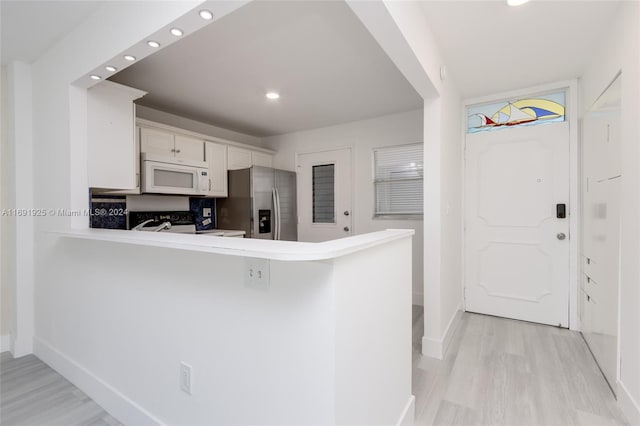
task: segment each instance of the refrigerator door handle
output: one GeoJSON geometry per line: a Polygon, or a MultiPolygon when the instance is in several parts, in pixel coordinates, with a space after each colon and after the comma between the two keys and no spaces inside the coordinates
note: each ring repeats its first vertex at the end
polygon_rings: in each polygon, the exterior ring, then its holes
{"type": "Polygon", "coordinates": [[[273,237],[274,241],[279,239],[279,221],[278,202],[277,191],[275,187],[272,190],[273,210],[274,208],[273,223],[274,227],[273,228],[273,237]]]}
{"type": "Polygon", "coordinates": [[[281,211],[280,200],[279,191],[276,187],[275,189],[277,204],[277,233],[277,239],[280,240],[281,238],[281,228],[282,224],[281,215],[281,211]]]}

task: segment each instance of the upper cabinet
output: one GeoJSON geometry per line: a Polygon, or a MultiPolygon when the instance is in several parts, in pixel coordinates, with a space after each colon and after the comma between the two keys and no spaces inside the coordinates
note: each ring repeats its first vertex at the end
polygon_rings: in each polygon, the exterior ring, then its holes
{"type": "Polygon", "coordinates": [[[227,181],[227,171],[237,169],[248,168],[254,165],[269,167],[273,167],[273,151],[241,144],[234,142],[139,118],[137,122],[139,129],[139,138],[140,152],[160,155],[177,159],[186,159],[206,162],[208,166],[208,190],[206,195],[212,197],[227,197],[228,192],[227,181]]]}
{"type": "Polygon", "coordinates": [[[228,169],[232,170],[248,168],[254,165],[258,166],[271,167],[273,166],[273,155],[268,153],[233,146],[229,146],[228,151],[228,169]]]}
{"type": "Polygon", "coordinates": [[[228,197],[227,174],[227,146],[222,144],[206,141],[205,144],[205,159],[209,167],[209,190],[207,195],[214,197],[228,197]]]}
{"type": "Polygon", "coordinates": [[[133,101],[145,95],[145,92],[108,81],[104,81],[87,90],[87,130],[88,178],[90,187],[130,190],[135,191],[140,182],[138,146],[136,141],[135,108],[133,101]]]}
{"type": "Polygon", "coordinates": [[[251,152],[252,158],[252,165],[259,166],[269,167],[273,167],[273,155],[261,152],[255,151],[251,152]]]}
{"type": "Polygon", "coordinates": [[[250,150],[233,146],[229,146],[228,151],[228,169],[231,170],[242,169],[251,167],[252,163],[252,158],[250,150]]]}
{"type": "Polygon", "coordinates": [[[142,127],[140,135],[141,152],[158,154],[163,156],[194,160],[200,161],[204,161],[204,140],[195,138],[156,128],[142,127]]]}

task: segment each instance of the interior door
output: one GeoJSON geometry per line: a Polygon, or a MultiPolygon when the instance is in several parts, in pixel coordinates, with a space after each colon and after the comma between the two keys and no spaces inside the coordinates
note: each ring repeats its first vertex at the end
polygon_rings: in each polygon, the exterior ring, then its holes
{"type": "Polygon", "coordinates": [[[314,153],[298,154],[297,158],[298,200],[298,237],[299,241],[318,242],[336,239],[352,235],[352,218],[351,203],[352,185],[351,162],[351,149],[343,149],[314,153]]]}
{"type": "Polygon", "coordinates": [[[465,218],[465,302],[467,311],[482,313],[564,327],[568,327],[569,279],[569,122],[550,124],[467,134],[466,141],[465,186],[466,213],[465,218]],[[566,218],[559,218],[558,205],[566,204],[566,218]]]}

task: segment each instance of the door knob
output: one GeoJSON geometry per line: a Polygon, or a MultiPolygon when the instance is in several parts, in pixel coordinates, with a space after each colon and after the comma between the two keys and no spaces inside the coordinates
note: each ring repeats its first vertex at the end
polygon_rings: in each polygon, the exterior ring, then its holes
{"type": "Polygon", "coordinates": [[[566,237],[567,236],[563,233],[558,233],[557,235],[557,239],[560,240],[564,240],[566,237]]]}
{"type": "Polygon", "coordinates": [[[347,216],[351,215],[350,214],[349,211],[344,211],[344,215],[347,216]]]}
{"type": "Polygon", "coordinates": [[[347,232],[351,229],[347,226],[346,226],[342,229],[346,232],[347,232]]]}

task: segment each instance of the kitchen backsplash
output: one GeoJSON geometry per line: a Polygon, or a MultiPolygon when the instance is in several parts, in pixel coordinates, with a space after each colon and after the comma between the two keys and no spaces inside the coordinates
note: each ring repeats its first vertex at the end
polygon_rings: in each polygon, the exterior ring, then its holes
{"type": "Polygon", "coordinates": [[[189,197],[189,210],[195,213],[196,229],[198,231],[207,230],[216,228],[216,199],[212,198],[207,198],[189,197]],[[207,215],[205,215],[205,209],[206,211],[207,215]]]}
{"type": "Polygon", "coordinates": [[[91,207],[90,228],[115,229],[127,229],[127,215],[122,213],[128,210],[135,211],[180,211],[189,210],[194,212],[196,221],[196,231],[216,229],[216,199],[210,198],[179,196],[147,195],[106,195],[90,194],[91,207]]]}
{"type": "Polygon", "coordinates": [[[90,228],[115,229],[127,229],[126,200],[126,196],[106,195],[93,195],[91,198],[90,228]]]}

